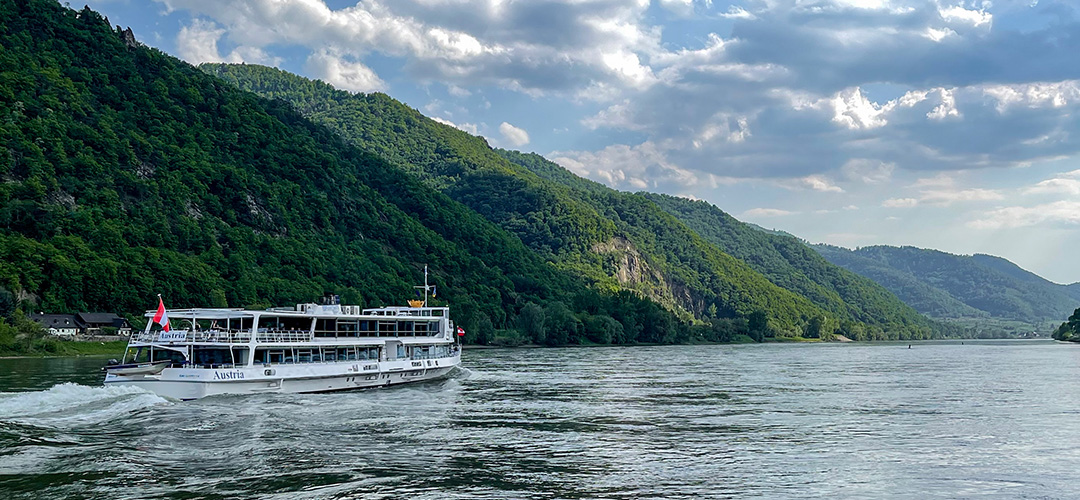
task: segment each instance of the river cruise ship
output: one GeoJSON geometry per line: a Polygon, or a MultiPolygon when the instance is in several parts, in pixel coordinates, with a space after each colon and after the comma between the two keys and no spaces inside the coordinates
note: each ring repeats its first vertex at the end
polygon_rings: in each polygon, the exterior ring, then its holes
{"type": "Polygon", "coordinates": [[[340,305],[334,297],[322,304],[297,304],[295,308],[273,308],[265,310],[224,309],[182,309],[147,311],[148,325],[143,331],[132,334],[123,360],[106,367],[105,385],[133,385],[170,398],[189,400],[217,394],[306,393],[380,387],[435,379],[448,375],[460,362],[460,348],[446,307],[426,307],[426,292],[424,301],[410,301],[411,306],[362,309],[358,306],[340,305]],[[157,321],[167,313],[167,322],[159,329],[157,321]]]}

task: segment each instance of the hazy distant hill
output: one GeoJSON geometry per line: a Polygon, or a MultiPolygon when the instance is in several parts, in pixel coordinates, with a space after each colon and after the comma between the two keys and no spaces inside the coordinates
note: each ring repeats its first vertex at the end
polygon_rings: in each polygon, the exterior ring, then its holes
{"type": "Polygon", "coordinates": [[[868,323],[885,325],[926,324],[926,319],[892,293],[872,280],[831,263],[801,241],[787,233],[763,230],[757,226],[741,222],[708,202],[657,194],[641,193],[670,213],[726,252],[743,260],[778,285],[798,292],[831,311],[847,315],[868,323]]]}
{"type": "Polygon", "coordinates": [[[921,312],[935,317],[966,317],[982,315],[997,318],[1035,322],[1047,320],[1060,320],[1068,316],[1080,303],[1075,294],[1077,287],[1055,284],[1023,269],[1003,258],[986,255],[962,256],[939,251],[908,247],[874,246],[851,250],[824,245],[813,245],[829,261],[875,280],[921,312]]]}

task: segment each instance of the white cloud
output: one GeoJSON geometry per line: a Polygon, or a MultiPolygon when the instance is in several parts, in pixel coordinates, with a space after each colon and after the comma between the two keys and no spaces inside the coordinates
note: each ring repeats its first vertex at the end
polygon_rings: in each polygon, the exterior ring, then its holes
{"type": "Polygon", "coordinates": [[[662,148],[651,142],[646,142],[636,146],[612,145],[595,152],[582,151],[552,152],[548,157],[576,174],[605,184],[616,189],[633,190],[642,190],[646,189],[663,192],[680,192],[690,187],[707,188],[730,184],[737,180],[708,174],[701,174],[679,167],[666,158],[662,148]]]}
{"type": "Polygon", "coordinates": [[[893,208],[904,208],[913,207],[918,204],[918,200],[914,198],[895,198],[891,199],[888,199],[882,202],[882,207],[893,208]]]}
{"type": "Polygon", "coordinates": [[[890,163],[864,158],[853,158],[845,163],[840,169],[846,179],[857,182],[868,184],[878,184],[886,182],[890,180],[896,167],[895,163],[890,163]]]}
{"type": "Polygon", "coordinates": [[[829,179],[822,175],[812,175],[778,182],[781,186],[796,189],[806,189],[823,192],[831,192],[842,193],[844,190],[832,183],[829,179]]]}
{"type": "Polygon", "coordinates": [[[1062,173],[1053,178],[1042,181],[1023,190],[1023,194],[1045,194],[1058,193],[1072,195],[1080,195],[1080,170],[1074,170],[1074,171],[1062,173]]]}
{"type": "Polygon", "coordinates": [[[502,122],[499,127],[500,132],[504,138],[506,140],[515,147],[519,147],[528,144],[530,141],[528,133],[522,129],[514,126],[506,122],[502,122]]]}
{"type": "Polygon", "coordinates": [[[990,24],[993,19],[992,14],[983,10],[970,10],[964,8],[960,5],[939,9],[939,13],[942,19],[946,22],[968,24],[976,27],[990,24]]]}
{"type": "Polygon", "coordinates": [[[958,118],[961,116],[956,107],[956,103],[952,90],[942,88],[937,90],[940,95],[941,103],[926,115],[930,120],[944,120],[948,118],[958,118]]]}
{"type": "Polygon", "coordinates": [[[323,50],[312,54],[308,59],[305,68],[312,77],[320,79],[339,89],[355,92],[373,92],[387,89],[385,83],[369,68],[362,63],[348,61],[328,50],[323,50]]]}
{"type": "Polygon", "coordinates": [[[793,215],[797,213],[792,211],[770,208],[753,208],[742,213],[741,217],[777,217],[793,215]]]}
{"type": "Polygon", "coordinates": [[[458,129],[473,135],[479,135],[478,128],[476,124],[468,123],[464,123],[458,124],[449,120],[438,117],[431,117],[431,119],[435,121],[458,129]]]}
{"type": "Polygon", "coordinates": [[[272,57],[260,48],[248,46],[238,46],[226,56],[221,56],[219,52],[218,43],[226,31],[214,23],[195,18],[192,23],[181,27],[176,38],[176,44],[178,55],[187,62],[197,65],[201,63],[214,62],[266,64],[272,66],[280,63],[280,58],[272,57]]]}
{"type": "Polygon", "coordinates": [[[1047,224],[1066,224],[1072,226],[1080,224],[1080,201],[1063,200],[1029,207],[1019,206],[1005,207],[991,211],[969,222],[968,226],[979,229],[996,229],[1026,227],[1047,224]]]}
{"type": "Polygon", "coordinates": [[[226,31],[214,24],[196,19],[189,25],[182,27],[178,33],[176,43],[178,54],[181,58],[192,64],[199,64],[205,62],[226,62],[219,54],[217,45],[219,40],[226,31]]]}
{"type": "Polygon", "coordinates": [[[854,87],[838,93],[833,97],[830,103],[834,111],[833,121],[845,126],[850,129],[871,129],[881,127],[887,124],[885,115],[893,106],[889,104],[882,106],[872,102],[863,95],[859,87],[854,87]]]}
{"type": "Polygon", "coordinates": [[[1080,81],[1074,80],[1068,80],[1057,82],[1040,82],[1006,85],[990,85],[983,88],[983,93],[997,101],[996,109],[1002,114],[1013,107],[1039,108],[1043,107],[1062,108],[1073,102],[1080,100],[1080,81]]]}
{"type": "Polygon", "coordinates": [[[928,189],[921,191],[918,197],[896,198],[886,200],[882,203],[882,207],[900,208],[913,207],[919,205],[950,206],[955,203],[966,202],[976,202],[995,201],[1004,199],[1003,192],[996,190],[977,188],[960,189],[938,188],[936,189],[928,189]]]}
{"type": "Polygon", "coordinates": [[[994,201],[1003,199],[1004,197],[1000,191],[987,189],[971,188],[973,189],[946,190],[944,189],[923,191],[919,198],[919,203],[924,203],[938,205],[950,205],[957,202],[967,202],[994,201]]]}

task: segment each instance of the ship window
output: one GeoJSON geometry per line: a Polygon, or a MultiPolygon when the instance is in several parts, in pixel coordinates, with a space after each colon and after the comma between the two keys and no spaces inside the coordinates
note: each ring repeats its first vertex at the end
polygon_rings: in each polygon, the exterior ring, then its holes
{"type": "Polygon", "coordinates": [[[232,347],[232,358],[235,365],[243,366],[247,366],[248,356],[248,348],[244,347],[232,347]]]}
{"type": "Polygon", "coordinates": [[[195,347],[193,354],[193,363],[200,366],[211,367],[223,365],[229,365],[233,364],[233,358],[228,348],[217,348],[195,347]]]}
{"type": "Polygon", "coordinates": [[[414,336],[414,321],[402,321],[398,323],[398,336],[414,336]]]}
{"type": "Polygon", "coordinates": [[[343,320],[337,322],[338,337],[356,337],[358,334],[358,322],[355,320],[343,320]]]}
{"type": "Polygon", "coordinates": [[[360,320],[359,323],[359,331],[361,336],[377,336],[378,331],[377,328],[377,322],[368,320],[360,320]]]}
{"type": "Polygon", "coordinates": [[[397,332],[396,333],[397,321],[379,321],[378,323],[379,337],[390,336],[396,336],[397,332]]]}
{"type": "Polygon", "coordinates": [[[337,333],[336,320],[332,319],[319,319],[316,321],[314,337],[329,338],[335,337],[337,333]]]}
{"type": "Polygon", "coordinates": [[[162,361],[167,360],[177,364],[185,362],[185,356],[181,353],[176,351],[165,349],[154,349],[152,353],[152,361],[162,361]]]}

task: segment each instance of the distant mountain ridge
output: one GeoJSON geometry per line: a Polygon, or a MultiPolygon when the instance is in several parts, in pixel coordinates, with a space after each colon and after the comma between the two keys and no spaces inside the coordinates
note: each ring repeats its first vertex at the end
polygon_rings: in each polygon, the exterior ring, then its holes
{"type": "Polygon", "coordinates": [[[1021,268],[1004,258],[981,254],[966,256],[914,247],[870,246],[853,250],[820,244],[811,246],[831,262],[877,281],[917,310],[932,317],[946,318],[987,317],[1032,322],[1051,320],[1058,321],[1068,316],[1080,303],[1080,286],[1056,284],[1021,268]]]}
{"type": "Polygon", "coordinates": [[[745,261],[778,285],[795,290],[833,312],[846,315],[871,324],[924,326],[928,324],[925,318],[876,282],[829,262],[799,239],[785,232],[765,230],[759,226],[742,222],[707,202],[660,194],[638,193],[653,201],[723,250],[745,261]]]}

